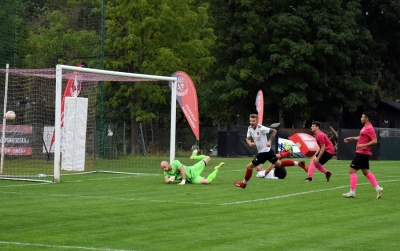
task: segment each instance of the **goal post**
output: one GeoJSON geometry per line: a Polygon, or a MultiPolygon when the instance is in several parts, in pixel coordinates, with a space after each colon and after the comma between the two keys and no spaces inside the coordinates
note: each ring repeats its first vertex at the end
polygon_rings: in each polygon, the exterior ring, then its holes
{"type": "Polygon", "coordinates": [[[69,71],[114,76],[133,78],[145,79],[152,80],[169,81],[171,85],[171,110],[170,133],[170,163],[175,159],[176,119],[176,93],[177,77],[171,77],[152,75],[140,74],[123,72],[104,70],[95,69],[91,68],[85,68],[73,66],[61,65],[57,65],[56,70],[55,107],[55,122],[54,120],[55,127],[54,132],[55,136],[54,147],[54,175],[53,182],[59,182],[61,174],[60,172],[61,168],[61,131],[62,91],[63,71],[69,71]]]}

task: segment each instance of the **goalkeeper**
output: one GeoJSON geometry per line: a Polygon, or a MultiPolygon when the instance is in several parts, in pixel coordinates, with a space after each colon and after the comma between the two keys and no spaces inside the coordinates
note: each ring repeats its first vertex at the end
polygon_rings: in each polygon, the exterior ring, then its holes
{"type": "Polygon", "coordinates": [[[175,160],[170,164],[166,161],[161,161],[161,167],[164,171],[164,177],[165,183],[170,183],[176,180],[182,181],[178,185],[185,185],[186,182],[196,184],[209,184],[216,178],[217,174],[221,168],[225,164],[222,162],[217,166],[216,166],[214,171],[205,178],[201,176],[201,174],[207,164],[210,162],[211,158],[209,156],[201,155],[199,156],[195,156],[196,158],[205,157],[193,166],[186,166],[182,164],[179,160],[175,160]]]}

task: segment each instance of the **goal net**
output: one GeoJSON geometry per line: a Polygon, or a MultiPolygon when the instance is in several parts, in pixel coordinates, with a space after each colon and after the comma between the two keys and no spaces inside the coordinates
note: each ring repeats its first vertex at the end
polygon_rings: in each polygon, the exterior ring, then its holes
{"type": "MultiPolygon", "coordinates": [[[[52,182],[58,182],[63,175],[99,172],[154,174],[160,174],[159,164],[161,160],[173,160],[175,156],[176,104],[176,78],[172,77],[127,73],[61,65],[57,65],[56,69],[0,69],[0,82],[2,86],[8,86],[8,89],[0,88],[0,95],[1,99],[0,110],[15,111],[16,116],[14,120],[7,120],[5,124],[1,124],[0,128],[4,133],[4,147],[3,151],[0,179],[16,179],[52,182]],[[148,124],[137,122],[134,117],[127,121],[112,121],[112,113],[119,113],[117,110],[104,109],[104,83],[117,85],[129,83],[134,86],[138,82],[152,84],[157,84],[165,88],[169,84],[171,88],[171,96],[170,111],[166,117],[165,114],[154,123],[148,124]],[[141,150],[135,153],[131,150],[135,147],[141,150]],[[153,142],[150,149],[147,142],[153,142]]],[[[124,104],[119,107],[128,107],[133,104],[124,104]]]]}

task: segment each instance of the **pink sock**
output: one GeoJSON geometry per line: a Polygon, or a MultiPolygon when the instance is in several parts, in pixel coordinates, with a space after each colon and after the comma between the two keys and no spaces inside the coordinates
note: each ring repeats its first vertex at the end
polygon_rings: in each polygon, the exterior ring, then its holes
{"type": "Polygon", "coordinates": [[[317,163],[315,165],[318,170],[325,174],[327,171],[321,164],[317,163]]]}
{"type": "Polygon", "coordinates": [[[373,187],[377,187],[378,186],[378,182],[377,182],[375,177],[372,172],[369,172],[367,176],[366,174],[366,178],[369,180],[373,187]]]}
{"type": "Polygon", "coordinates": [[[357,182],[357,174],[353,173],[355,174],[350,174],[350,189],[354,191],[356,190],[357,182]]]}
{"type": "Polygon", "coordinates": [[[314,162],[311,161],[309,166],[308,173],[308,177],[311,178],[313,177],[314,169],[315,171],[315,166],[314,162]]]}

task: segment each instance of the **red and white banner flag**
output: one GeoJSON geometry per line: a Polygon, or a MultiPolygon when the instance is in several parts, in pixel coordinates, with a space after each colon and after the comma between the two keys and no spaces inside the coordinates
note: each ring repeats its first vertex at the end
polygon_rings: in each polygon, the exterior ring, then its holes
{"type": "Polygon", "coordinates": [[[186,73],[181,71],[174,72],[171,76],[177,78],[177,82],[176,89],[177,96],[176,97],[179,104],[197,140],[199,140],[200,133],[199,128],[198,104],[197,93],[193,82],[190,77],[186,73]]]}
{"type": "MultiPolygon", "coordinates": [[[[64,116],[65,98],[68,97],[74,97],[75,89],[75,74],[73,73],[71,79],[70,77],[65,88],[64,93],[62,97],[61,106],[61,122],[60,127],[63,128],[64,122],[64,116]]],[[[82,81],[78,81],[76,93],[76,96],[78,96],[81,90],[82,85],[82,81]]],[[[53,131],[52,139],[51,142],[50,146],[49,151],[50,152],[55,140],[55,131],[53,131]]],[[[87,66],[83,61],[76,66],[87,68],[87,66]]]]}
{"type": "Polygon", "coordinates": [[[258,122],[261,126],[262,124],[263,119],[264,105],[264,101],[263,94],[262,90],[259,90],[256,97],[256,102],[255,102],[257,113],[258,111],[258,116],[259,120],[258,122]]]}

